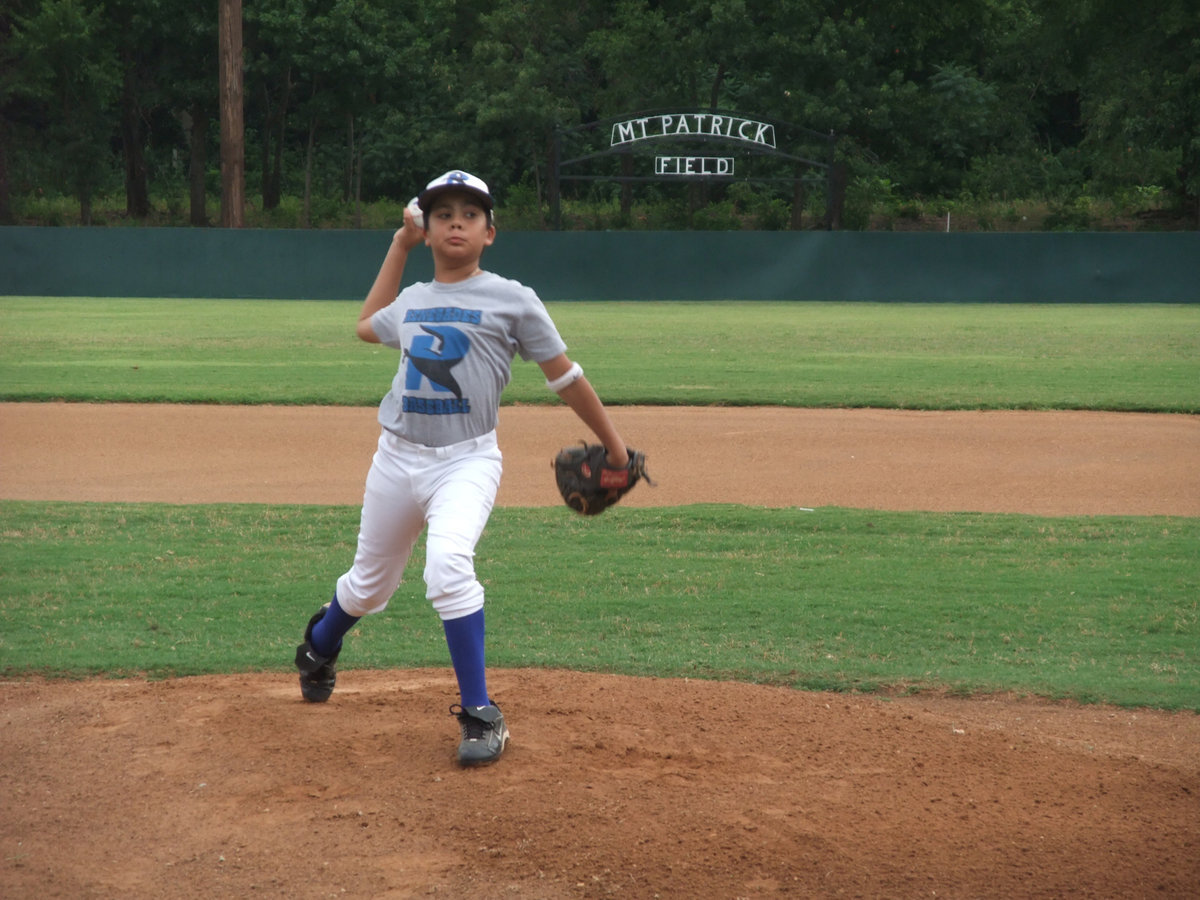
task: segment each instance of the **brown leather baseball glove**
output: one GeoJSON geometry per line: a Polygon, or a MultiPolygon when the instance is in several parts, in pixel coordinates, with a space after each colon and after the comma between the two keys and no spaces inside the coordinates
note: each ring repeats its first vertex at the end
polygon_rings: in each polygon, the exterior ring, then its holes
{"type": "Polygon", "coordinates": [[[556,456],[553,462],[557,486],[567,506],[583,515],[597,515],[616,503],[643,478],[653,487],[653,483],[646,470],[646,458],[641,452],[628,448],[629,463],[623,467],[612,467],[606,461],[606,448],[601,444],[581,441],[580,445],[563,448],[556,456]]]}

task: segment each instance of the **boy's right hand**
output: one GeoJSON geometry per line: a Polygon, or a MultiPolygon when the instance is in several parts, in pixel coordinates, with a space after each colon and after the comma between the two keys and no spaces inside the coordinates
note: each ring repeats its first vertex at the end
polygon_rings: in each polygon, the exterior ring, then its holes
{"type": "MultiPolygon", "coordinates": [[[[406,206],[406,213],[411,213],[411,219],[417,228],[425,230],[425,222],[424,215],[419,205],[418,197],[413,197],[406,206]]],[[[407,225],[409,217],[409,215],[404,216],[407,225]]]]}
{"type": "Polygon", "coordinates": [[[405,250],[410,250],[424,241],[425,233],[414,221],[410,209],[406,208],[404,212],[404,225],[394,233],[393,241],[399,244],[405,250]]]}

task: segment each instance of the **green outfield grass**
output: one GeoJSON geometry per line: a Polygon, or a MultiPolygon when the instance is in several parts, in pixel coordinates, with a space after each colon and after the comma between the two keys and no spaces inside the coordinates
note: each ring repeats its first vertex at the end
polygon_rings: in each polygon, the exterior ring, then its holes
{"type": "MultiPolygon", "coordinates": [[[[1198,627],[1200,520],[1183,518],[1044,518],[1014,515],[890,513],[824,508],[812,511],[700,505],[665,509],[628,509],[595,520],[562,509],[498,509],[480,544],[476,565],[489,593],[489,657],[495,667],[531,666],[748,681],[837,690],[1011,691],[1080,700],[1200,710],[1198,627]]],[[[259,670],[287,673],[304,624],[351,559],[358,511],[350,507],[35,503],[1,502],[0,664],[5,675],[172,675],[259,670]]],[[[423,596],[421,547],[405,583],[385,613],[360,625],[348,638],[344,667],[447,666],[440,623],[423,596]]]]}
{"type": "MultiPolygon", "coordinates": [[[[863,304],[707,302],[703,303],[556,303],[549,306],[570,348],[608,404],[756,405],[952,409],[1042,408],[1200,412],[1200,305],[863,304]]],[[[357,302],[20,298],[0,298],[0,400],[38,400],[376,405],[398,366],[397,352],[357,341],[353,334],[357,302]]],[[[536,365],[518,362],[504,402],[554,403],[536,365]]]]}

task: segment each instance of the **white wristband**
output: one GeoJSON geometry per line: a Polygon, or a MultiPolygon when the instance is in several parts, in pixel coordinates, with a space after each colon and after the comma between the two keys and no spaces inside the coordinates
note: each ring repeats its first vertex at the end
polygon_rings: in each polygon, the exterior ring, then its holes
{"type": "Polygon", "coordinates": [[[560,392],[583,376],[583,370],[577,362],[572,364],[571,368],[564,374],[553,380],[546,380],[545,385],[551,392],[558,393],[560,392]]]}

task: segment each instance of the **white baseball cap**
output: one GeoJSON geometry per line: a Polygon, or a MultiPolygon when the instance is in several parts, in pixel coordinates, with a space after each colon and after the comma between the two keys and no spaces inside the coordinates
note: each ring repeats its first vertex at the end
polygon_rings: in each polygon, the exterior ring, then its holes
{"type": "Polygon", "coordinates": [[[437,196],[449,190],[464,190],[476,197],[487,211],[491,212],[494,207],[494,202],[486,182],[476,176],[460,170],[451,170],[429,182],[426,187],[418,196],[418,206],[427,218],[432,204],[437,196]]]}

